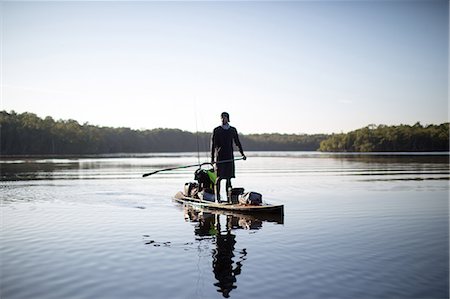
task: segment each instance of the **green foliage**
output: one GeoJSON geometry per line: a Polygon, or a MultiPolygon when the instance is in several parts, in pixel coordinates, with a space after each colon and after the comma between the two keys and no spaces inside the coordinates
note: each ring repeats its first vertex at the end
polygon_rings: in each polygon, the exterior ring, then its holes
{"type": "Polygon", "coordinates": [[[328,139],[321,141],[319,151],[338,152],[417,152],[428,151],[449,151],[449,123],[444,123],[440,125],[429,125],[424,128],[419,122],[412,126],[407,125],[391,126],[380,125],[378,126],[372,125],[344,134],[333,134],[328,139]]]}
{"type": "MultiPolygon", "coordinates": [[[[86,123],[82,125],[74,120],[60,120],[56,121],[50,117],[42,119],[32,113],[26,113],[18,114],[13,111],[9,113],[5,111],[0,111],[1,141],[0,154],[5,155],[41,155],[64,154],[97,154],[120,153],[169,152],[190,152],[194,151],[209,152],[211,133],[203,132],[197,134],[176,129],[133,130],[129,128],[98,127],[86,123]]],[[[239,135],[245,151],[252,150],[270,151],[275,150],[316,150],[322,140],[328,137],[327,135],[317,135],[256,134],[252,135],[239,135]]]]}
{"type": "MultiPolygon", "coordinates": [[[[49,116],[43,119],[32,113],[27,112],[19,114],[13,112],[0,111],[1,142],[0,155],[41,155],[64,154],[97,154],[120,153],[171,152],[209,152],[211,132],[202,132],[197,134],[176,129],[133,130],[129,128],[117,128],[93,126],[87,123],[81,124],[74,120],[55,120],[49,116]]],[[[438,125],[431,125],[424,127],[419,122],[412,126],[404,125],[396,126],[372,125],[344,134],[334,134],[330,135],[318,134],[314,135],[280,134],[261,134],[239,135],[245,151],[255,150],[262,151],[309,151],[356,152],[391,151],[449,151],[449,123],[438,125]]]]}
{"type": "Polygon", "coordinates": [[[282,134],[274,133],[272,134],[251,134],[240,137],[241,141],[243,145],[246,150],[275,151],[315,151],[319,148],[320,142],[324,140],[329,137],[329,135],[321,134],[309,135],[303,134],[299,135],[295,134],[282,134]]]}

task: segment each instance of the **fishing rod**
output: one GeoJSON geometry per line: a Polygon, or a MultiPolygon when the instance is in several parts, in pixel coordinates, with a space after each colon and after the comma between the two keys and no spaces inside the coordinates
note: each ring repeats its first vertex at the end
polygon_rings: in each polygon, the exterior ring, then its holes
{"type": "Polygon", "coordinates": [[[162,169],[158,170],[148,173],[143,174],[142,177],[145,177],[161,172],[187,168],[199,166],[200,167],[204,165],[211,165],[225,163],[231,162],[244,159],[244,157],[241,157],[233,159],[220,161],[212,163],[211,162],[207,162],[196,164],[182,166],[169,168],[162,169]]]}

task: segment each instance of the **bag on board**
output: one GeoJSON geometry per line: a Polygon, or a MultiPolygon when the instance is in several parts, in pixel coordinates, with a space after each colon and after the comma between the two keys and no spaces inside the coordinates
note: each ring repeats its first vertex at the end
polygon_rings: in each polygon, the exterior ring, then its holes
{"type": "Polygon", "coordinates": [[[262,196],[260,193],[254,192],[246,192],[246,193],[239,195],[239,202],[240,204],[249,205],[261,205],[262,203],[262,196]]]}
{"type": "Polygon", "coordinates": [[[198,191],[198,183],[194,182],[188,182],[190,183],[185,183],[184,188],[184,195],[188,197],[195,197],[195,196],[198,191]]]}
{"type": "Polygon", "coordinates": [[[217,178],[213,168],[209,170],[199,168],[195,171],[194,178],[198,183],[200,191],[206,188],[213,189],[214,189],[214,185],[217,178]]]}
{"type": "Polygon", "coordinates": [[[228,198],[232,199],[231,200],[231,203],[238,203],[239,201],[239,196],[244,193],[244,188],[233,188],[228,191],[228,198]]]}
{"type": "Polygon", "coordinates": [[[215,199],[215,195],[210,191],[212,190],[205,189],[199,192],[198,192],[197,196],[202,200],[207,201],[214,202],[216,198],[215,199]]]}

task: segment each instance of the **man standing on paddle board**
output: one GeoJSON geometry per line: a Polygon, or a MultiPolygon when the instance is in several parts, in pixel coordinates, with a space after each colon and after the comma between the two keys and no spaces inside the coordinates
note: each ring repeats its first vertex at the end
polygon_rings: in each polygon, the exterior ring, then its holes
{"type": "MultiPolygon", "coordinates": [[[[236,128],[229,125],[229,114],[226,112],[221,113],[222,125],[215,128],[212,136],[211,159],[211,163],[229,160],[234,160],[233,150],[233,140],[238,148],[245,161],[246,159],[238,135],[236,128]]],[[[220,187],[222,179],[226,179],[226,185],[227,191],[231,189],[231,178],[235,178],[235,170],[234,161],[222,163],[216,163],[217,177],[215,194],[216,192],[216,201],[220,202],[220,187]]]]}

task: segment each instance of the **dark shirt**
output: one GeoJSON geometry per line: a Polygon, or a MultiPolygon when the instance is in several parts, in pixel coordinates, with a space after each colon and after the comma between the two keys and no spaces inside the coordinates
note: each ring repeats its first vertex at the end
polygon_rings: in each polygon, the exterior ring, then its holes
{"type": "Polygon", "coordinates": [[[237,146],[241,154],[243,155],[243,151],[236,128],[230,126],[227,130],[222,128],[222,126],[218,126],[213,130],[212,140],[211,157],[215,158],[215,161],[217,161],[233,159],[233,141],[237,146]]]}
{"type": "MultiPolygon", "coordinates": [[[[236,144],[241,154],[244,155],[241,143],[240,142],[236,128],[230,126],[230,129],[225,129],[220,126],[214,129],[212,137],[211,157],[217,162],[227,160],[234,160],[233,149],[233,142],[236,144]]],[[[234,161],[227,163],[221,163],[217,164],[218,176],[222,178],[230,178],[235,177],[234,165],[234,161]]]]}

